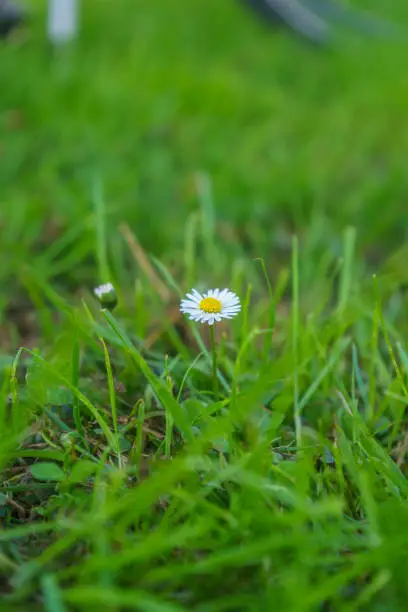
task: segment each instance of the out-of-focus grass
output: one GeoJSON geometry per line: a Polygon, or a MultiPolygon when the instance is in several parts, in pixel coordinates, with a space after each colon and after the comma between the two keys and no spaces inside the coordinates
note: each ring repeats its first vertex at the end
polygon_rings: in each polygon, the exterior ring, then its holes
{"type": "MultiPolygon", "coordinates": [[[[24,41],[2,47],[2,200],[9,227],[3,248],[18,243],[19,249],[47,239],[44,217],[56,227],[78,226],[92,215],[92,183],[96,175],[104,181],[111,242],[115,242],[115,224],[124,218],[133,225],[145,245],[155,253],[174,252],[180,243],[186,216],[197,208],[196,172],[207,172],[212,184],[218,220],[235,224],[258,255],[286,245],[291,230],[317,232],[322,248],[332,248],[340,229],[351,222],[359,228],[359,248],[376,252],[403,237],[403,207],[407,186],[405,169],[407,86],[404,76],[404,45],[342,38],[334,48],[322,52],[265,27],[237,2],[196,1],[193,5],[173,0],[152,3],[119,1],[83,3],[82,36],[74,48],[51,54],[44,39],[43,2],[32,6],[33,22],[24,41]]],[[[80,249],[80,258],[92,255],[92,242],[86,234],[80,249]]]]}
{"type": "MultiPolygon", "coordinates": [[[[44,2],[32,4],[32,21],[25,34],[0,48],[0,189],[0,361],[0,575],[3,609],[55,612],[105,610],[196,611],[397,611],[406,609],[407,472],[406,455],[407,352],[406,171],[408,87],[404,79],[405,47],[396,43],[381,44],[349,38],[322,52],[261,25],[237,2],[163,0],[157,2],[85,0],[79,41],[70,48],[51,51],[44,37],[44,2]],[[180,293],[191,287],[228,285],[241,295],[244,313],[218,331],[221,398],[213,397],[207,331],[186,324],[176,309],[180,293]],[[115,318],[99,312],[89,289],[105,279],[114,281],[120,298],[115,318]],[[264,257],[271,284],[269,289],[259,257],[264,257]]],[[[407,7],[394,3],[402,22],[407,7]]]]}

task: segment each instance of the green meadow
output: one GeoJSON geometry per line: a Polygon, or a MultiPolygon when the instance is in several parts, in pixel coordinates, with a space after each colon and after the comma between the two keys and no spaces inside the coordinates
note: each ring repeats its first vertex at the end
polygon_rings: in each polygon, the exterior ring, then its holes
{"type": "MultiPolygon", "coordinates": [[[[407,42],[379,41],[340,31],[329,48],[317,48],[261,21],[239,0],[82,0],[79,40],[56,50],[46,41],[46,1],[28,2],[29,22],[0,47],[0,611],[49,612],[267,612],[397,612],[406,610],[408,545],[408,345],[408,172],[408,117],[407,42]],[[194,287],[201,292],[216,287],[232,289],[241,299],[240,315],[215,325],[215,374],[209,325],[190,322],[179,310],[180,299],[194,287]],[[108,281],[116,287],[118,302],[113,311],[101,308],[93,288],[108,281]]],[[[408,6],[395,0],[387,10],[408,31],[408,6]]]]}

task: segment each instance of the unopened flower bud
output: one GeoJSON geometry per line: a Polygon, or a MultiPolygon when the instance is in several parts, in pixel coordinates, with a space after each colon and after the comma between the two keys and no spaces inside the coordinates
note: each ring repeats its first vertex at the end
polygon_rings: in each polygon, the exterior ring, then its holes
{"type": "Polygon", "coordinates": [[[99,286],[94,289],[94,294],[98,299],[100,303],[102,308],[112,311],[116,307],[117,303],[117,296],[116,291],[114,287],[111,283],[107,283],[99,286]]]}
{"type": "Polygon", "coordinates": [[[65,432],[61,434],[60,439],[61,444],[66,448],[70,449],[75,444],[76,434],[75,432],[65,432]]]}

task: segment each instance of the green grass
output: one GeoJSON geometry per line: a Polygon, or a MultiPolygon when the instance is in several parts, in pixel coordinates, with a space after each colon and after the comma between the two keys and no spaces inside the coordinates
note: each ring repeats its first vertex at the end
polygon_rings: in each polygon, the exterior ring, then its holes
{"type": "MultiPolygon", "coordinates": [[[[44,38],[44,2],[31,2],[32,20],[26,32],[0,48],[0,255],[0,610],[60,612],[181,611],[380,612],[405,610],[408,593],[405,570],[408,545],[408,425],[405,412],[408,399],[407,302],[407,202],[408,86],[405,78],[406,46],[347,38],[323,52],[264,26],[234,1],[85,1],[81,37],[73,47],[51,51],[44,38]],[[238,318],[217,327],[218,385],[214,386],[208,329],[187,323],[178,311],[179,296],[192,287],[228,286],[240,295],[244,309],[238,318]],[[102,311],[91,293],[95,284],[114,281],[120,301],[113,315],[102,311]]],[[[401,0],[390,8],[407,25],[408,11],[401,0]]]]}

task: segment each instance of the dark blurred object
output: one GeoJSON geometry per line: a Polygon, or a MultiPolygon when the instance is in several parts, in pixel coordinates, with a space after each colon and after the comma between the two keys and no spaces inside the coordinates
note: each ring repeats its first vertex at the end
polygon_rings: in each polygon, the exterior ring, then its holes
{"type": "Polygon", "coordinates": [[[296,0],[243,0],[249,5],[270,21],[287,26],[297,33],[317,43],[323,43],[328,41],[330,32],[327,24],[318,16],[314,14],[312,10],[306,8],[296,0]]]}
{"type": "Polygon", "coordinates": [[[330,42],[333,31],[331,27],[337,23],[341,23],[365,34],[388,37],[406,38],[405,33],[401,31],[393,24],[387,21],[373,16],[365,12],[356,10],[345,6],[338,0],[243,0],[249,5],[272,22],[283,24],[295,32],[318,44],[324,44],[330,42]]]}
{"type": "Polygon", "coordinates": [[[0,37],[3,38],[9,35],[13,29],[21,23],[23,19],[23,15],[20,9],[8,0],[0,0],[0,37]]]}

